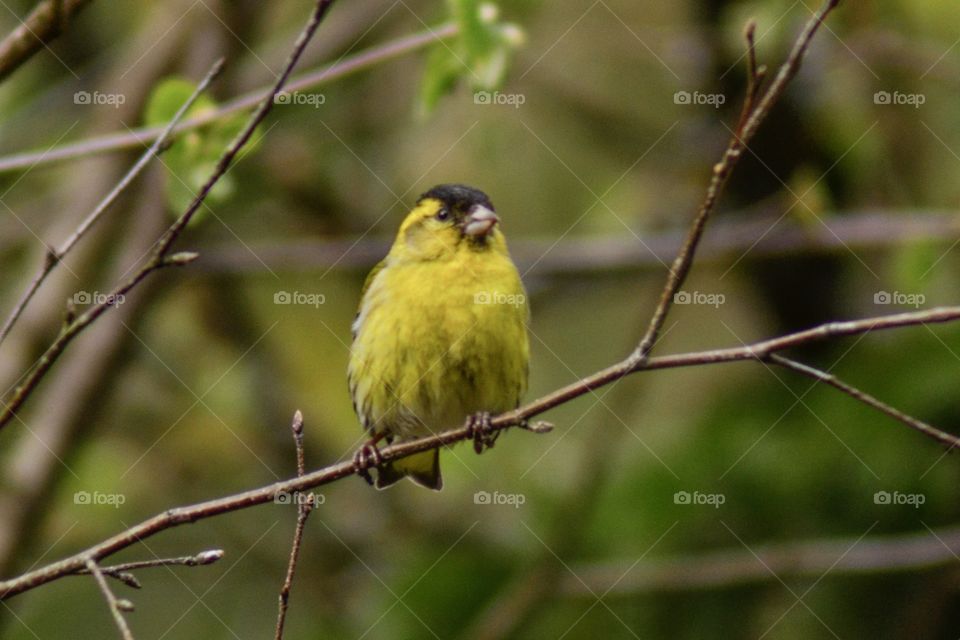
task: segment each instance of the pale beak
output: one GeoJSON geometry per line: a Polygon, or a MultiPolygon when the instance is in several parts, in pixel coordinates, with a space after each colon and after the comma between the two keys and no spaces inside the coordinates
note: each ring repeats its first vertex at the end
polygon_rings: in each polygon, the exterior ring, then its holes
{"type": "Polygon", "coordinates": [[[463,233],[468,236],[475,237],[484,237],[490,233],[499,220],[496,214],[490,209],[482,205],[477,204],[470,209],[468,214],[463,223],[463,233]]]}

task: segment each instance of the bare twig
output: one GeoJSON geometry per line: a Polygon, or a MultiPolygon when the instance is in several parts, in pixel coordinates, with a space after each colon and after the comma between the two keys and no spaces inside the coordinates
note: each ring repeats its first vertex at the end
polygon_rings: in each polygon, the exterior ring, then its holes
{"type": "MultiPolygon", "coordinates": [[[[298,515],[286,575],[279,594],[278,613],[275,635],[275,640],[282,640],[290,593],[299,556],[305,523],[314,506],[313,494],[308,495],[305,500],[300,492],[293,494],[297,497],[298,515]]],[[[291,427],[293,434],[296,449],[297,469],[297,477],[302,478],[305,474],[305,460],[303,442],[303,415],[298,409],[295,413],[291,427]]]]}
{"type": "Polygon", "coordinates": [[[86,567],[89,573],[93,575],[109,607],[115,622],[120,632],[121,637],[125,640],[133,640],[133,635],[123,615],[124,610],[128,611],[132,609],[132,605],[128,601],[122,600],[118,600],[112,592],[103,574],[96,561],[92,558],[87,558],[85,562],[86,567]]]}
{"type": "Polygon", "coordinates": [[[197,99],[222,71],[224,61],[221,57],[212,67],[187,100],[178,110],[163,130],[161,134],[105,197],[98,204],[59,248],[48,247],[42,266],[21,296],[0,330],[0,345],[3,342],[29,302],[47,277],[115,201],[133,182],[145,168],[152,158],[166,150],[174,128],[197,99]]]}
{"type": "Polygon", "coordinates": [[[8,76],[48,43],[58,37],[69,23],[91,0],[42,0],[12,33],[6,36],[0,44],[0,82],[8,76]]]}
{"type": "Polygon", "coordinates": [[[766,66],[757,66],[755,43],[756,22],[752,19],[745,25],[744,36],[747,43],[747,87],[740,117],[736,128],[737,132],[742,130],[747,120],[753,112],[759,92],[766,74],[766,66]]]}
{"type": "Polygon", "coordinates": [[[318,0],[308,22],[298,37],[283,70],[270,92],[261,102],[244,127],[220,158],[214,170],[187,208],[159,239],[146,263],[125,282],[117,287],[100,303],[68,322],[13,393],[0,414],[0,429],[9,423],[71,341],[125,295],[153,272],[169,266],[179,266],[187,264],[198,257],[195,253],[185,252],[169,255],[170,249],[218,181],[226,172],[239,152],[248,142],[257,126],[264,120],[272,108],[276,94],[280,92],[310,39],[322,20],[333,0],[318,0]]]}
{"type": "MultiPolygon", "coordinates": [[[[133,588],[141,588],[139,581],[130,571],[146,568],[165,566],[185,566],[189,567],[210,565],[223,558],[224,552],[220,548],[201,552],[195,555],[170,558],[160,558],[149,560],[131,562],[103,567],[99,570],[105,575],[116,579],[133,588]]],[[[85,575],[90,573],[89,569],[81,569],[74,575],[85,575]]]]}
{"type": "MultiPolygon", "coordinates": [[[[448,23],[434,28],[396,39],[303,74],[290,80],[286,88],[290,91],[300,91],[314,88],[428,46],[440,40],[446,40],[460,33],[456,24],[448,23]]],[[[95,137],[47,149],[19,153],[0,158],[0,173],[31,168],[42,165],[109,152],[140,147],[156,139],[161,133],[161,127],[144,127],[95,137]]],[[[270,88],[261,88],[231,100],[210,111],[185,121],[175,128],[174,134],[198,128],[233,114],[251,109],[260,103],[271,92],[270,88]]]]}
{"type": "MultiPolygon", "coordinates": [[[[644,363],[636,364],[630,358],[571,384],[512,411],[491,418],[491,429],[498,430],[525,425],[528,419],[635,372],[741,361],[765,361],[774,353],[830,338],[856,335],[881,330],[960,320],[960,307],[946,307],[931,310],[820,325],[810,329],[739,347],[649,358],[644,363]]],[[[345,461],[290,479],[240,493],[188,506],[170,509],[153,517],[75,555],[0,583],[0,601],[77,572],[84,567],[87,557],[100,560],[167,529],[204,519],[274,501],[278,495],[300,492],[356,475],[357,468],[353,461],[345,461]]],[[[391,445],[380,450],[382,462],[386,462],[424,451],[454,444],[473,437],[472,429],[466,425],[424,438],[391,445]]],[[[960,439],[940,431],[936,439],[953,447],[960,446],[960,439]]],[[[525,427],[533,431],[542,431],[542,423],[525,427]]]]}
{"type": "Polygon", "coordinates": [[[811,366],[798,362],[777,354],[771,354],[769,361],[829,385],[917,431],[946,445],[951,450],[959,445],[958,439],[881,401],[853,386],[841,380],[834,375],[811,366]]]}
{"type": "Polygon", "coordinates": [[[720,161],[714,167],[705,198],[689,229],[687,237],[671,266],[665,286],[643,339],[630,357],[635,362],[641,362],[647,358],[659,335],[673,302],[691,267],[698,244],[703,234],[707,221],[714,210],[728,180],[747,145],[780,97],[788,84],[798,71],[803,57],[814,35],[826,17],[836,6],[839,0],[826,0],[816,14],[808,21],[785,62],[781,66],[774,80],[757,101],[759,87],[764,70],[756,67],[752,27],[748,26],[745,34],[748,42],[748,91],[745,102],[745,109],[750,105],[749,115],[742,117],[720,161]]]}

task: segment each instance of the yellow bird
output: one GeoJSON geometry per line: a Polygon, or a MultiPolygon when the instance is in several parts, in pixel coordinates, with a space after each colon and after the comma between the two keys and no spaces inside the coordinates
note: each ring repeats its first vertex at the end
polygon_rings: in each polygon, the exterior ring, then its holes
{"type": "MultiPolygon", "coordinates": [[[[403,222],[388,255],[367,276],[353,328],[353,341],[348,370],[348,382],[354,408],[371,439],[357,454],[362,459],[371,453],[376,464],[377,441],[411,440],[461,426],[467,417],[480,426],[491,414],[517,408],[527,386],[529,349],[526,325],[529,318],[525,292],[518,272],[511,259],[491,201],[483,192],[461,184],[437,185],[422,195],[403,222]]],[[[438,491],[442,486],[437,449],[379,465],[375,487],[384,488],[406,476],[418,484],[438,491]]]]}

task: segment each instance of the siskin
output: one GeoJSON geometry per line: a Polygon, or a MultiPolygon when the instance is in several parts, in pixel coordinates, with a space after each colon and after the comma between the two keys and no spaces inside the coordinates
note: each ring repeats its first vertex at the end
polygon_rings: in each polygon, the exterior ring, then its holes
{"type": "MultiPolygon", "coordinates": [[[[375,461],[377,441],[411,440],[458,426],[470,415],[472,424],[518,406],[527,385],[529,348],[526,326],[529,316],[523,284],[508,252],[492,203],[483,192],[461,184],[440,185],[424,193],[404,220],[389,253],[367,276],[353,328],[353,340],[347,378],[355,412],[371,438],[357,456],[372,452],[375,461]]],[[[442,488],[438,449],[379,465],[375,487],[384,488],[405,477],[436,491],[442,488]]]]}

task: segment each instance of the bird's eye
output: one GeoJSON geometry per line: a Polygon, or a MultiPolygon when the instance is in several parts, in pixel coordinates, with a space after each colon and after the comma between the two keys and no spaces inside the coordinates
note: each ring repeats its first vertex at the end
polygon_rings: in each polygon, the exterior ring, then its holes
{"type": "Polygon", "coordinates": [[[436,218],[440,221],[447,221],[450,217],[450,210],[445,207],[440,209],[438,213],[436,214],[436,218]]]}

